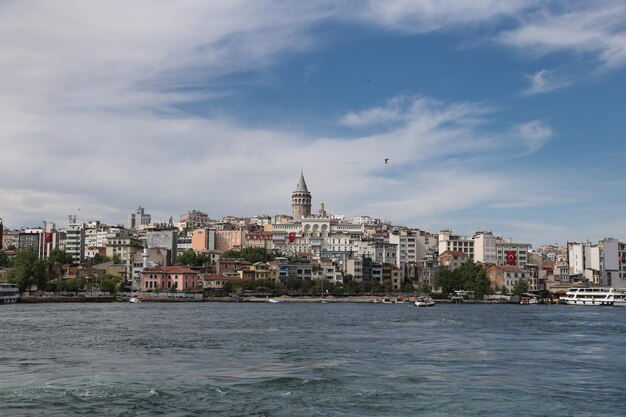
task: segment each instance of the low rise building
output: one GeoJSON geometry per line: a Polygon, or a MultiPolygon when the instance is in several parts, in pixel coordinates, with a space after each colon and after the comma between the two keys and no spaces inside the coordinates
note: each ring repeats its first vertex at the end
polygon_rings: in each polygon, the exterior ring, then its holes
{"type": "Polygon", "coordinates": [[[457,251],[446,251],[440,254],[438,258],[439,262],[439,266],[445,266],[452,270],[456,269],[471,259],[469,257],[465,252],[457,251]]]}
{"type": "Polygon", "coordinates": [[[490,280],[491,288],[495,291],[501,291],[503,287],[510,291],[512,287],[516,284],[518,280],[524,279],[528,281],[527,271],[523,269],[507,265],[492,265],[487,270],[487,276],[490,280]]]}
{"type": "Polygon", "coordinates": [[[141,291],[159,290],[182,291],[197,291],[202,289],[199,273],[191,269],[179,266],[162,266],[149,269],[141,272],[141,291]]]}

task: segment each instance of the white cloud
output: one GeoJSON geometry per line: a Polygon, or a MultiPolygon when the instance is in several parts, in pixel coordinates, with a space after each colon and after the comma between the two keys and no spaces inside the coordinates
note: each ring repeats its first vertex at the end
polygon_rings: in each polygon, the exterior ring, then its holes
{"type": "Polygon", "coordinates": [[[520,141],[525,145],[528,154],[533,153],[539,150],[553,135],[552,128],[540,120],[534,120],[515,126],[513,130],[520,141]]]}
{"type": "Polygon", "coordinates": [[[522,23],[516,28],[502,33],[497,37],[501,43],[540,55],[562,51],[569,51],[585,54],[591,54],[596,57],[602,69],[612,69],[626,65],[626,5],[620,1],[598,1],[600,2],[573,4],[570,8],[543,8],[539,11],[522,17],[522,23]]]}
{"type": "MultiPolygon", "coordinates": [[[[489,134],[486,127],[494,110],[480,103],[450,103],[423,97],[396,97],[381,106],[347,113],[341,121],[348,127],[381,127],[382,132],[349,138],[326,138],[300,132],[245,127],[226,117],[203,117],[188,115],[176,108],[181,103],[229,93],[216,86],[220,77],[272,65],[286,53],[308,49],[316,43],[307,30],[319,22],[344,12],[335,10],[331,3],[251,2],[155,1],[140,0],[135,2],[5,2],[0,4],[0,129],[0,178],[12,180],[2,182],[0,211],[7,225],[22,225],[39,217],[62,222],[79,208],[84,220],[98,217],[113,223],[124,220],[126,214],[140,203],[159,220],[195,207],[214,215],[289,212],[289,196],[303,166],[311,190],[324,195],[329,207],[352,215],[370,209],[388,218],[402,220],[427,211],[414,210],[428,194],[425,206],[444,211],[490,202],[510,179],[484,167],[470,166],[464,158],[501,158],[507,150],[523,146],[530,152],[536,151],[550,137],[549,127],[538,120],[515,128],[509,140],[510,129],[489,134]],[[404,196],[391,203],[371,203],[378,200],[389,200],[389,195],[404,196]],[[193,85],[209,86],[197,94],[193,85]],[[391,158],[391,165],[383,165],[383,158],[391,158]]],[[[519,8],[486,1],[458,6],[447,3],[453,14],[446,20],[437,2],[421,2],[416,15],[434,16],[427,24],[475,21],[519,8]]]]}
{"type": "Polygon", "coordinates": [[[569,85],[570,81],[559,76],[552,71],[543,69],[528,77],[530,84],[529,88],[524,91],[524,95],[531,95],[543,93],[551,91],[565,87],[569,85]]]}
{"type": "Polygon", "coordinates": [[[507,1],[489,0],[386,0],[369,0],[364,7],[358,7],[357,16],[379,25],[383,25],[392,29],[415,33],[426,32],[441,29],[450,29],[457,30],[461,25],[481,24],[503,16],[516,16],[537,1],[511,0],[507,1]]]}

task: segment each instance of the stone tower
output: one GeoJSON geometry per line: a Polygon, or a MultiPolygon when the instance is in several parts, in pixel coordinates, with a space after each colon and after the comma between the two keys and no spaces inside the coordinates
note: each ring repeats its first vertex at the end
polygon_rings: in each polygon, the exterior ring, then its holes
{"type": "Polygon", "coordinates": [[[302,171],[301,176],[295,191],[292,194],[292,215],[294,220],[300,220],[304,218],[309,217],[311,213],[311,195],[307,188],[305,180],[302,171]]]}

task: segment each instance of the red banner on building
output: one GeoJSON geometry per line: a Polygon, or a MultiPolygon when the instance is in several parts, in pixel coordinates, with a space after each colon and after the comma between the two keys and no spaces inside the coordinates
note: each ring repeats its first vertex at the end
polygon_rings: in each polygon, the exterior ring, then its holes
{"type": "Polygon", "coordinates": [[[51,233],[45,233],[45,242],[52,242],[53,238],[53,234],[51,233]]]}
{"type": "Polygon", "coordinates": [[[516,258],[516,252],[514,251],[505,251],[505,263],[506,265],[515,266],[517,265],[516,258]]]}
{"type": "Polygon", "coordinates": [[[294,243],[296,238],[296,236],[295,232],[290,232],[289,235],[289,243],[294,243]]]}

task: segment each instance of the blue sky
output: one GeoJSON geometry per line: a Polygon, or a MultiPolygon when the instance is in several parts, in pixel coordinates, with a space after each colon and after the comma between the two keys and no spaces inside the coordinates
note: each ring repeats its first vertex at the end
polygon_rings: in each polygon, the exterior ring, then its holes
{"type": "Polygon", "coordinates": [[[330,212],[350,216],[366,214],[434,232],[446,226],[466,235],[480,229],[534,244],[626,236],[624,181],[620,170],[626,157],[625,130],[626,4],[618,0],[578,1],[320,1],[309,4],[293,1],[133,1],[5,1],[0,4],[0,120],[4,129],[0,132],[0,217],[11,227],[39,225],[45,219],[64,225],[68,214],[118,224],[140,203],[159,221],[195,208],[212,216],[290,213],[290,195],[303,169],[316,206],[322,198],[330,212]]]}

